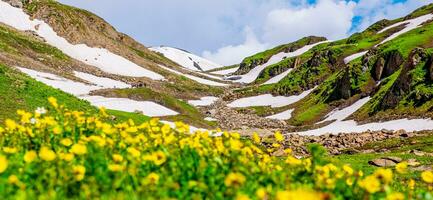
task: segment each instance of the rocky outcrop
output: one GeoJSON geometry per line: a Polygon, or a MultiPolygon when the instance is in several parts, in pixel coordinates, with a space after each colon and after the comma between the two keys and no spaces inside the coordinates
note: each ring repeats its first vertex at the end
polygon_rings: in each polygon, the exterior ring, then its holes
{"type": "Polygon", "coordinates": [[[220,128],[227,130],[247,129],[256,128],[266,129],[270,129],[270,130],[284,127],[288,127],[287,126],[286,122],[278,120],[264,118],[251,113],[241,113],[231,108],[227,107],[225,102],[220,100],[215,103],[207,108],[206,109],[206,113],[208,117],[216,118],[219,123],[220,128]]]}
{"type": "Polygon", "coordinates": [[[399,53],[396,49],[395,51],[391,51],[382,56],[379,57],[374,64],[372,70],[372,75],[375,80],[378,81],[391,75],[398,70],[403,63],[404,61],[403,57],[400,52],[399,53]]]}
{"type": "Polygon", "coordinates": [[[335,84],[336,84],[334,91],[331,97],[331,99],[337,99],[335,100],[344,99],[349,99],[352,95],[351,87],[350,74],[349,68],[346,68],[344,71],[343,75],[337,80],[335,84]]]}
{"type": "Polygon", "coordinates": [[[399,103],[404,97],[406,95],[411,91],[412,75],[410,72],[412,70],[422,61],[426,61],[428,59],[426,50],[421,48],[417,48],[412,50],[409,56],[408,61],[404,64],[401,72],[399,76],[388,92],[386,94],[381,102],[380,109],[383,110],[396,107],[399,103]]]}
{"type": "Polygon", "coordinates": [[[2,0],[8,3],[14,7],[21,8],[23,7],[23,3],[22,0],[2,0]]]}
{"type": "Polygon", "coordinates": [[[430,81],[433,81],[433,55],[431,55],[428,60],[426,65],[428,69],[429,77],[430,81]]]}

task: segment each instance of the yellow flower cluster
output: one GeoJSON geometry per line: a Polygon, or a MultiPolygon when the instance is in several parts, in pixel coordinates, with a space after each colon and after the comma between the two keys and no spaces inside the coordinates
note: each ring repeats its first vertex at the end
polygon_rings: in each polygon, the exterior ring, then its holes
{"type": "Polygon", "coordinates": [[[284,136],[278,131],[273,137],[271,145],[262,146],[263,138],[254,133],[251,138],[242,137],[238,134],[225,132],[218,138],[206,132],[197,132],[191,135],[189,126],[177,121],[175,129],[155,119],[139,124],[131,120],[115,122],[107,115],[105,109],[101,109],[98,115],[90,115],[83,112],[68,110],[53,98],[48,98],[51,105],[49,109],[41,108],[34,112],[18,111],[19,121],[5,120],[5,127],[0,127],[0,184],[3,184],[0,195],[12,198],[45,199],[141,199],[145,198],[164,199],[289,199],[403,199],[417,192],[417,197],[427,197],[433,182],[433,173],[429,171],[423,172],[421,176],[424,183],[417,183],[413,180],[408,180],[405,191],[394,192],[390,187],[396,176],[407,172],[407,163],[401,163],[394,169],[379,169],[371,175],[364,176],[362,172],[354,169],[350,166],[333,163],[313,152],[313,157],[300,159],[294,156],[290,149],[283,149],[284,136]],[[286,156],[280,157],[273,156],[274,151],[282,150],[286,156]]]}

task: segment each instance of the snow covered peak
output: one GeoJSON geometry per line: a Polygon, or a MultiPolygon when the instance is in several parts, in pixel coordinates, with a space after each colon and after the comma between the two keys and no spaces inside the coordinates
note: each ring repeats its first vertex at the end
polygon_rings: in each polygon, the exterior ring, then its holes
{"type": "Polygon", "coordinates": [[[223,67],[224,66],[220,65],[208,60],[183,50],[171,47],[159,46],[161,47],[154,47],[150,48],[150,50],[163,54],[165,57],[173,61],[183,67],[190,70],[199,71],[205,71],[223,67]]]}

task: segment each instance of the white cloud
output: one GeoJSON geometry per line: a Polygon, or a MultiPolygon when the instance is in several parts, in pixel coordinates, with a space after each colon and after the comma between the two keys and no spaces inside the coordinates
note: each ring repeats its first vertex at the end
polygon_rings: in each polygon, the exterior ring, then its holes
{"type": "Polygon", "coordinates": [[[244,29],[246,39],[244,43],[236,46],[231,45],[223,47],[217,50],[213,53],[209,51],[204,51],[202,56],[207,59],[211,60],[223,65],[230,65],[240,63],[242,59],[248,56],[264,50],[268,47],[268,45],[260,43],[257,38],[253,31],[248,27],[244,29]]]}
{"type": "Polygon", "coordinates": [[[372,24],[380,20],[385,19],[394,19],[402,17],[410,13],[416,9],[422,6],[433,2],[433,0],[408,0],[404,2],[394,3],[393,0],[360,0],[357,5],[355,9],[355,15],[364,17],[363,18],[360,24],[356,29],[356,31],[361,31],[365,29],[372,24]]]}
{"type": "Polygon", "coordinates": [[[258,39],[251,29],[247,30],[246,38],[244,43],[236,46],[230,45],[220,48],[214,53],[207,51],[203,52],[203,56],[218,63],[226,65],[238,63],[244,58],[255,53],[262,51],[269,47],[293,41],[309,35],[324,36],[330,39],[336,39],[345,37],[350,29],[352,24],[353,12],[356,3],[351,2],[328,0],[320,0],[314,5],[309,5],[305,3],[301,3],[296,6],[292,4],[288,4],[286,9],[273,9],[269,11],[262,25],[262,29],[257,32],[261,33],[261,40],[258,39]]]}
{"type": "Polygon", "coordinates": [[[301,8],[292,8],[272,10],[267,17],[266,23],[264,26],[264,33],[263,40],[273,44],[285,43],[302,38],[302,37],[311,35],[324,36],[330,39],[336,39],[345,37],[352,24],[352,19],[354,15],[353,10],[355,7],[356,3],[351,2],[328,0],[319,0],[316,4],[301,8]]]}

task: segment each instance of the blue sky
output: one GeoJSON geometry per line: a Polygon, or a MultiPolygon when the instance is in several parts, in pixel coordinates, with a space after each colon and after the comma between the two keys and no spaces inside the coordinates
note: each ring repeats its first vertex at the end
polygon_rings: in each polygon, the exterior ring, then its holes
{"type": "Polygon", "coordinates": [[[433,2],[433,0],[60,0],[60,2],[89,10],[104,18],[120,31],[126,33],[147,46],[167,45],[185,49],[222,64],[231,64],[239,62],[243,57],[279,44],[293,41],[304,36],[313,35],[324,36],[332,40],[343,38],[354,32],[362,30],[378,20],[385,18],[391,19],[401,17],[421,6],[433,2]]]}

